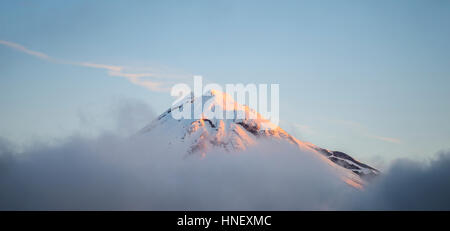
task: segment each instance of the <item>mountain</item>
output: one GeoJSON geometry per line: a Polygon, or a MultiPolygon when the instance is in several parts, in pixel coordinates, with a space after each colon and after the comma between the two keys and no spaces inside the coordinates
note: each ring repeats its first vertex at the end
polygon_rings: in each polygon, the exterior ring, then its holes
{"type": "Polygon", "coordinates": [[[282,129],[261,116],[259,113],[247,106],[238,104],[230,95],[216,90],[210,90],[202,96],[195,98],[192,93],[170,108],[141,130],[139,134],[144,135],[148,133],[155,133],[166,136],[170,139],[169,148],[172,144],[180,143],[185,146],[187,154],[197,154],[204,156],[214,148],[220,148],[229,152],[237,152],[258,144],[261,140],[268,139],[274,141],[284,142],[296,146],[301,150],[307,151],[316,155],[330,166],[338,169],[343,176],[343,180],[350,185],[355,187],[360,188],[369,180],[380,173],[378,170],[358,161],[347,154],[342,152],[328,150],[307,142],[300,141],[282,129]],[[195,110],[200,107],[215,111],[222,112],[223,119],[218,119],[212,115],[207,115],[201,110],[195,110]],[[173,113],[184,113],[186,109],[187,113],[193,119],[175,119],[173,113]],[[235,116],[233,118],[244,118],[242,119],[227,119],[226,114],[235,116]],[[244,116],[237,117],[239,114],[244,116]]]}

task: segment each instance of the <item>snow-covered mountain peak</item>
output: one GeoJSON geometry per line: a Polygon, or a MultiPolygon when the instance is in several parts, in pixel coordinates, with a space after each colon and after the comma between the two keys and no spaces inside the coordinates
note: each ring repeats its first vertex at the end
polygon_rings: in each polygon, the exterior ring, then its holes
{"type": "MultiPolygon", "coordinates": [[[[243,123],[248,125],[257,130],[276,130],[280,128],[277,125],[273,124],[270,120],[266,119],[255,110],[239,103],[234,100],[233,96],[218,90],[213,89],[204,92],[202,96],[196,97],[191,93],[177,103],[174,104],[167,112],[169,114],[175,111],[178,113],[187,110],[186,114],[189,115],[189,119],[207,119],[217,127],[221,121],[226,123],[230,122],[237,123],[243,123]]],[[[183,119],[187,119],[185,115],[183,119]]]]}
{"type": "Polygon", "coordinates": [[[187,154],[199,154],[204,156],[216,147],[231,152],[236,152],[247,149],[248,147],[257,145],[265,140],[294,145],[300,149],[309,153],[314,153],[319,157],[330,165],[343,171],[349,176],[346,180],[351,179],[347,182],[356,187],[360,187],[364,179],[368,179],[379,174],[379,171],[356,160],[343,152],[333,151],[319,147],[313,144],[301,141],[292,136],[278,126],[265,119],[257,112],[247,106],[237,103],[232,96],[217,90],[211,90],[198,97],[190,94],[170,108],[162,114],[150,124],[142,129],[140,134],[155,133],[159,135],[167,136],[169,141],[168,146],[177,144],[184,146],[187,154]],[[188,117],[179,118],[182,113],[188,117]]]}

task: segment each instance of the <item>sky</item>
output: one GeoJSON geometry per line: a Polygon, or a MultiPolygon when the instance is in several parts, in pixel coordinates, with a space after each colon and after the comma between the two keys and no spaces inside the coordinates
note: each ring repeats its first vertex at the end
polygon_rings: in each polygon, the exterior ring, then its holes
{"type": "Polygon", "coordinates": [[[96,131],[111,126],[110,110],[112,105],[124,99],[133,99],[148,103],[156,115],[169,108],[174,99],[167,90],[172,84],[192,81],[192,75],[201,75],[210,82],[222,84],[233,83],[280,84],[280,126],[298,138],[329,149],[343,151],[363,161],[380,168],[392,159],[406,157],[423,159],[450,148],[450,90],[450,3],[445,1],[161,1],[28,1],[17,0],[0,2],[0,136],[20,145],[36,141],[48,142],[78,133],[95,136],[96,131]]]}

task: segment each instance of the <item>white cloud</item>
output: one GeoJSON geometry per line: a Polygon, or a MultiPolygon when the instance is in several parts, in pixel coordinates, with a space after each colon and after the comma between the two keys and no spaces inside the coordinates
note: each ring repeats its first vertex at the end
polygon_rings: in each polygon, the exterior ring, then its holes
{"type": "Polygon", "coordinates": [[[401,143],[401,140],[396,138],[388,137],[379,136],[373,135],[368,134],[367,136],[379,140],[391,143],[395,143],[397,144],[401,143]]]}
{"type": "Polygon", "coordinates": [[[388,171],[377,178],[363,190],[356,190],[345,185],[320,162],[307,152],[302,152],[294,146],[262,142],[260,146],[250,148],[240,153],[228,153],[218,150],[211,152],[204,158],[194,155],[187,155],[174,144],[167,150],[167,138],[159,134],[129,138],[123,138],[123,133],[141,127],[149,116],[153,118],[151,109],[138,102],[124,101],[118,110],[113,111],[110,116],[117,118],[118,127],[117,133],[107,133],[97,138],[84,138],[77,136],[72,136],[60,144],[46,145],[32,145],[19,155],[13,149],[11,144],[0,138],[0,210],[184,210],[362,210],[402,210],[406,209],[421,210],[448,210],[450,206],[449,194],[450,166],[450,153],[444,153],[427,163],[404,161],[397,161],[388,171]]]}
{"type": "Polygon", "coordinates": [[[1,40],[0,39],[0,44],[4,45],[22,52],[39,58],[44,59],[50,59],[50,58],[47,54],[40,52],[31,50],[19,44],[7,41],[1,40]]]}
{"type": "Polygon", "coordinates": [[[66,64],[85,67],[106,70],[109,76],[114,76],[123,77],[127,79],[130,83],[144,87],[152,91],[161,92],[169,91],[169,87],[167,85],[171,83],[167,80],[171,78],[170,75],[157,73],[153,73],[143,72],[133,73],[125,72],[125,70],[130,70],[135,69],[131,67],[127,67],[116,65],[110,65],[98,63],[86,62],[76,62],[58,59],[52,57],[42,52],[35,51],[27,48],[23,45],[8,41],[0,40],[0,44],[4,45],[11,48],[29,55],[48,61],[59,64],[66,64]],[[153,78],[158,78],[158,81],[153,80],[153,78]]]}
{"type": "Polygon", "coordinates": [[[392,137],[383,136],[377,135],[372,133],[368,127],[360,123],[354,121],[342,120],[338,120],[333,119],[329,120],[329,121],[337,123],[354,129],[361,134],[366,137],[367,137],[385,142],[397,144],[403,143],[400,139],[392,137]]]}

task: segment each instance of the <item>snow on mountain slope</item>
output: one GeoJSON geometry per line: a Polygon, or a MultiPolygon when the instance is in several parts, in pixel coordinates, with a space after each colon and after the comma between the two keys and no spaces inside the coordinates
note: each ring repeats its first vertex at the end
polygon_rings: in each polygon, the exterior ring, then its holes
{"type": "Polygon", "coordinates": [[[213,90],[203,95],[201,99],[202,103],[195,103],[201,98],[196,98],[191,94],[162,114],[155,120],[140,131],[141,136],[150,133],[155,133],[167,137],[169,141],[168,148],[172,145],[184,145],[187,154],[199,154],[204,156],[214,148],[221,148],[227,151],[232,152],[244,150],[251,146],[256,145],[265,139],[282,143],[286,143],[297,146],[300,150],[312,153],[325,162],[337,172],[345,182],[354,187],[361,188],[367,180],[379,174],[379,171],[356,160],[345,153],[321,148],[313,144],[301,141],[292,136],[279,127],[264,118],[254,110],[244,105],[237,104],[231,96],[219,91],[213,90]],[[206,114],[201,110],[196,110],[198,107],[207,108],[211,111],[218,111],[223,112],[223,119],[217,119],[215,116],[206,114]],[[183,112],[183,110],[190,110],[191,119],[176,119],[170,114],[175,113],[183,112]],[[240,113],[245,116],[237,117],[242,119],[227,119],[227,114],[235,117],[240,113]]]}

